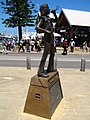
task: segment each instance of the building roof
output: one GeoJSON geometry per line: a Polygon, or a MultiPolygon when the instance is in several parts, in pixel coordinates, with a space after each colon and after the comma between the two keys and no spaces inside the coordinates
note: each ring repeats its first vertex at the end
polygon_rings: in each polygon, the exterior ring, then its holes
{"type": "Polygon", "coordinates": [[[90,27],[90,12],[83,11],[68,9],[64,9],[63,7],[62,11],[65,16],[67,20],[71,27],[72,26],[81,26],[90,27]]]}

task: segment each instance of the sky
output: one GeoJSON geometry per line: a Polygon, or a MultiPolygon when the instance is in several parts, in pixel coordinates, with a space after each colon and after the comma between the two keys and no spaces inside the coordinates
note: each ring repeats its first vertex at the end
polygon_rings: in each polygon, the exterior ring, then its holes
{"type": "MultiPolygon", "coordinates": [[[[37,6],[35,7],[37,11],[38,10],[39,12],[40,5],[44,4],[45,3],[49,5],[50,9],[51,10],[56,8],[56,6],[59,6],[59,9],[57,11],[58,14],[60,14],[62,8],[71,9],[77,10],[86,11],[90,12],[90,0],[31,0],[32,2],[33,3],[37,6]]],[[[6,25],[2,24],[2,22],[1,18],[5,18],[6,20],[7,17],[8,16],[2,13],[3,10],[1,4],[0,5],[0,33],[8,34],[12,34],[17,35],[17,27],[15,28],[9,28],[3,27],[6,25]]],[[[27,27],[27,28],[23,28],[23,30],[27,29],[28,28],[29,33],[30,32],[34,32],[35,30],[35,28],[34,27],[27,27]]],[[[0,2],[2,1],[6,1],[4,0],[0,0],[0,2]]]]}

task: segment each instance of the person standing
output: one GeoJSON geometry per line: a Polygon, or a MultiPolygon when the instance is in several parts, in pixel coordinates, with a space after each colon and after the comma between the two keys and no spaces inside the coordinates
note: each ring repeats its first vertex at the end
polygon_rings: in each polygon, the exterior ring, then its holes
{"type": "Polygon", "coordinates": [[[71,39],[70,44],[70,52],[74,52],[75,42],[73,39],[71,39]]]}

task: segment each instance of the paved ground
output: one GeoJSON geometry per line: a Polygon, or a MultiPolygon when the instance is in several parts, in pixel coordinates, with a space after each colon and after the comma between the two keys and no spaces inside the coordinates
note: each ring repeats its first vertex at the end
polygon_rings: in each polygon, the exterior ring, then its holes
{"type": "MultiPolygon", "coordinates": [[[[0,120],[47,120],[47,119],[39,117],[29,114],[23,112],[24,107],[27,94],[30,83],[30,81],[31,77],[35,75],[37,71],[37,68],[31,68],[31,70],[27,70],[26,68],[20,67],[0,67],[0,120]]],[[[52,116],[51,120],[90,120],[90,70],[85,69],[87,70],[84,72],[82,72],[78,69],[58,69],[60,76],[61,83],[64,97],[60,103],[52,116]]]]}

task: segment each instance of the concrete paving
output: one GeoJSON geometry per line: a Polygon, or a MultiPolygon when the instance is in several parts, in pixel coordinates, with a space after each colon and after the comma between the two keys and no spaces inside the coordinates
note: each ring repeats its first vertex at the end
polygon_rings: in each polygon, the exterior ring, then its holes
{"type": "MultiPolygon", "coordinates": [[[[26,68],[22,67],[0,67],[0,120],[47,120],[47,119],[37,116],[29,114],[23,112],[27,94],[30,83],[31,77],[35,75],[37,72],[37,68],[31,68],[31,70],[27,70],[26,68]]],[[[90,69],[86,69],[85,72],[83,72],[78,69],[64,69],[60,68],[59,70],[58,68],[61,83],[63,94],[64,97],[60,103],[52,116],[51,120],[90,120],[90,69]]]]}

